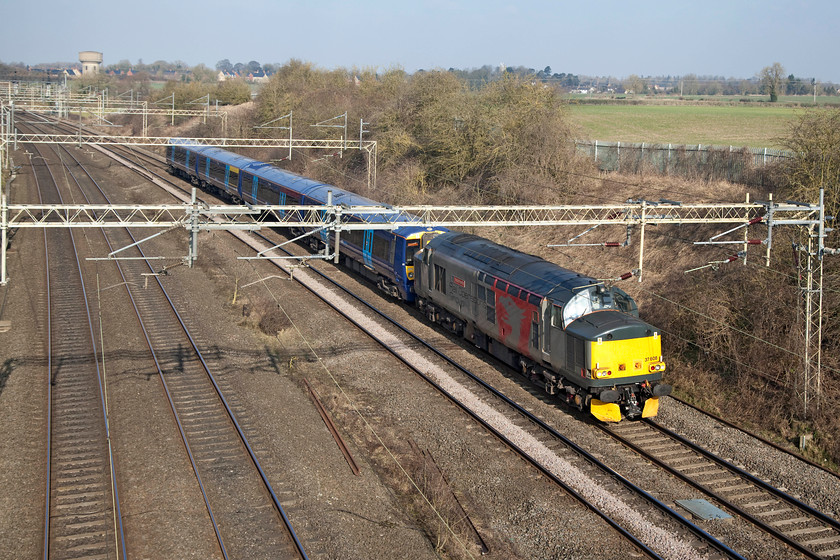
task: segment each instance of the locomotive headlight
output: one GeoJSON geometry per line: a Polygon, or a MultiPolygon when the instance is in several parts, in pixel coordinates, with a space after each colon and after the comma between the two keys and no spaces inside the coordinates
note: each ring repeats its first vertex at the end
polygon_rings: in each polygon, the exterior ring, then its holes
{"type": "Polygon", "coordinates": [[[664,363],[660,362],[656,363],[654,363],[649,366],[649,371],[652,372],[660,372],[665,370],[666,368],[664,363]]]}
{"type": "Polygon", "coordinates": [[[414,273],[413,269],[409,269],[411,270],[407,270],[406,275],[408,280],[413,280],[414,278],[414,273]]]}
{"type": "Polygon", "coordinates": [[[607,377],[612,375],[612,370],[601,369],[595,371],[595,376],[598,378],[602,378],[607,377]]]}

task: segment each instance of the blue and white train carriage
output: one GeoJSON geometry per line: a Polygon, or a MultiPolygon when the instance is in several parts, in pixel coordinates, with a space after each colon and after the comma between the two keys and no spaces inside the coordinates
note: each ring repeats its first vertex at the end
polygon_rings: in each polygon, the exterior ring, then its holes
{"type": "MultiPolygon", "coordinates": [[[[348,191],[277,168],[272,165],[218,148],[189,144],[180,139],[172,139],[173,144],[167,147],[167,157],[170,173],[177,175],[206,190],[215,190],[237,200],[254,205],[323,205],[327,203],[328,191],[332,191],[333,204],[352,206],[386,206],[380,203],[348,191]]],[[[414,254],[435,236],[449,230],[414,225],[409,217],[401,217],[398,221],[406,223],[394,230],[344,230],[340,236],[340,252],[346,265],[375,282],[383,291],[408,302],[414,302],[414,254]]],[[[323,232],[320,238],[311,237],[312,244],[334,243],[333,232],[323,232]]],[[[363,222],[360,217],[344,214],[351,221],[363,222]]]]}

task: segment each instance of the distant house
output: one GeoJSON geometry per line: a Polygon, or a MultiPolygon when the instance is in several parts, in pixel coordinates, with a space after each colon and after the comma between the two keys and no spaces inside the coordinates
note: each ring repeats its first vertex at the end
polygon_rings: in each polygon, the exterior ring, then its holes
{"type": "Polygon", "coordinates": [[[253,72],[248,74],[247,80],[252,83],[263,83],[269,81],[269,76],[263,71],[259,71],[257,72],[253,72]]]}
{"type": "Polygon", "coordinates": [[[232,79],[236,79],[240,77],[236,72],[224,71],[219,71],[217,77],[217,81],[221,82],[232,79]]]}

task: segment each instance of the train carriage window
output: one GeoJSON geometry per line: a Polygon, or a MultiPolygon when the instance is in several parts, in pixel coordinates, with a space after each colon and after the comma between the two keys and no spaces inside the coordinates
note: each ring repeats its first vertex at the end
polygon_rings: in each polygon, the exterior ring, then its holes
{"type": "Polygon", "coordinates": [[[210,171],[209,176],[213,179],[221,183],[225,182],[224,181],[225,175],[225,166],[221,162],[214,160],[210,160],[210,171]]]}
{"type": "Polygon", "coordinates": [[[483,285],[476,284],[476,298],[478,302],[482,302],[482,303],[486,301],[486,295],[485,293],[486,291],[483,285]]]}
{"type": "Polygon", "coordinates": [[[537,296],[533,294],[529,294],[528,298],[528,302],[532,305],[539,307],[541,304],[541,299],[537,296]]]}
{"type": "Polygon", "coordinates": [[[372,255],[384,261],[387,261],[390,253],[390,244],[389,240],[379,235],[374,234],[372,246],[372,255]]]}
{"type": "Polygon", "coordinates": [[[346,239],[348,243],[349,243],[360,248],[363,242],[363,230],[347,230],[346,232],[342,232],[346,239]]]}
{"type": "Polygon", "coordinates": [[[229,182],[228,184],[232,187],[238,187],[239,181],[239,169],[233,166],[229,166],[229,182]]]}
{"type": "Polygon", "coordinates": [[[520,293],[520,289],[517,287],[510,285],[509,286],[507,291],[513,298],[518,298],[520,293]]]}
{"type": "Polygon", "coordinates": [[[277,196],[269,196],[268,193],[279,194],[280,190],[278,185],[272,182],[262,178],[259,178],[259,190],[261,198],[267,201],[273,200],[277,200],[277,196]]]}
{"type": "Polygon", "coordinates": [[[553,327],[562,328],[563,326],[563,320],[562,307],[557,305],[553,305],[551,311],[551,323],[553,327]]]}
{"type": "Polygon", "coordinates": [[[496,284],[496,288],[501,291],[503,292],[507,290],[508,286],[507,282],[501,281],[502,280],[497,280],[496,284]]]}
{"type": "Polygon", "coordinates": [[[487,294],[486,317],[488,322],[495,324],[496,320],[495,313],[495,293],[491,290],[487,290],[487,294]]]}
{"type": "Polygon", "coordinates": [[[182,148],[173,148],[173,161],[174,161],[183,165],[186,160],[186,150],[182,148]]]}

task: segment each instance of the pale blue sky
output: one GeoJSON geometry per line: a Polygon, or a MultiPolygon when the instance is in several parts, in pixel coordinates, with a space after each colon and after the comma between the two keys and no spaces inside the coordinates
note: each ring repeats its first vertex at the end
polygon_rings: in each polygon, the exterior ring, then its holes
{"type": "Polygon", "coordinates": [[[461,0],[355,0],[292,0],[144,0],[129,2],[119,0],[0,0],[0,61],[29,63],[75,61],[80,50],[103,51],[104,63],[175,60],[212,67],[222,58],[235,62],[283,63],[295,57],[325,68],[352,67],[384,69],[397,66],[411,72],[421,68],[466,68],[503,64],[577,74],[622,77],[630,75],[712,75],[749,78],[776,61],[798,77],[840,82],[838,28],[840,24],[840,3],[836,0],[739,0],[661,1],[599,0],[595,1],[461,0]]]}

